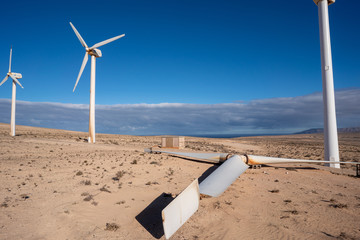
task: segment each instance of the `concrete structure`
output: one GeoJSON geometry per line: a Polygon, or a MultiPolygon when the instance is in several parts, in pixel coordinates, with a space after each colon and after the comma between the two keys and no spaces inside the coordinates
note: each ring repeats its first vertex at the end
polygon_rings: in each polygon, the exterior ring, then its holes
{"type": "Polygon", "coordinates": [[[170,148],[181,149],[185,148],[185,138],[182,136],[162,136],[162,140],[161,145],[162,148],[170,148]]]}

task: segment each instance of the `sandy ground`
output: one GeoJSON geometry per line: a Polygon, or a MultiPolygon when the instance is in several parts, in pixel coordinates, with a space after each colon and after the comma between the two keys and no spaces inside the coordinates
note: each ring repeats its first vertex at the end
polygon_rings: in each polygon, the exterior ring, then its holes
{"type": "MultiPolygon", "coordinates": [[[[143,137],[97,134],[97,142],[93,144],[86,143],[87,133],[17,126],[17,136],[9,137],[9,124],[0,124],[0,239],[165,239],[162,228],[161,211],[172,199],[171,195],[177,195],[194,180],[217,168],[213,164],[196,162],[162,154],[154,154],[144,153],[143,149],[161,143],[160,137],[143,137]]],[[[312,165],[274,166],[246,170],[219,198],[202,198],[199,209],[171,239],[360,239],[360,179],[347,175],[354,174],[354,168],[331,172],[329,168],[312,165]]],[[[322,159],[322,134],[308,135],[255,137],[225,139],[185,138],[188,151],[246,153],[248,154],[313,159],[322,159]]],[[[360,161],[360,132],[350,134],[340,134],[340,154],[343,161],[360,161]]]]}

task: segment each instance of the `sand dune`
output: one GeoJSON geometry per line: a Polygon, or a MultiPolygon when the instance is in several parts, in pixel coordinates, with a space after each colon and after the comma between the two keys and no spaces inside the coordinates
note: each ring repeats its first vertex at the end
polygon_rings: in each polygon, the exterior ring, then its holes
{"type": "MultiPolygon", "coordinates": [[[[144,137],[97,134],[97,144],[86,143],[87,133],[17,126],[17,137],[9,137],[9,124],[0,124],[0,205],[0,239],[164,239],[160,212],[169,202],[195,179],[217,167],[212,164],[190,161],[162,154],[150,154],[142,152],[146,148],[160,143],[160,137],[144,137]]],[[[360,179],[348,175],[354,174],[354,169],[348,168],[337,171],[318,165],[295,165],[267,166],[260,169],[249,169],[218,198],[202,198],[199,209],[181,229],[171,239],[335,239],[360,239],[360,179]]],[[[227,139],[185,138],[188,151],[247,153],[249,154],[312,159],[323,159],[322,134],[306,135],[255,137],[227,139]]],[[[340,158],[345,161],[360,161],[360,133],[341,133],[340,138],[340,158]]]]}

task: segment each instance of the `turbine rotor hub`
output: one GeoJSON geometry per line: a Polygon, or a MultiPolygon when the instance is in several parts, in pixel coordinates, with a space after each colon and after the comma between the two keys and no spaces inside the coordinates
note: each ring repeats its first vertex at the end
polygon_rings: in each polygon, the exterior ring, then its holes
{"type": "Polygon", "coordinates": [[[101,50],[94,48],[96,49],[91,49],[87,50],[88,54],[92,56],[94,56],[98,58],[98,57],[102,57],[102,53],[101,50]]]}

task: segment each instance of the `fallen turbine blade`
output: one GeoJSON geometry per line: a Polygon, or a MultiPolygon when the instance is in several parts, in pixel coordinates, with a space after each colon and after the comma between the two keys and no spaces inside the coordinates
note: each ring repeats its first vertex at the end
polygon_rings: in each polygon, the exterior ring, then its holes
{"type": "Polygon", "coordinates": [[[178,156],[191,158],[196,159],[204,160],[215,163],[224,162],[229,156],[229,154],[227,153],[192,153],[182,152],[164,151],[159,151],[155,150],[154,152],[158,152],[165,153],[178,156]]]}
{"type": "Polygon", "coordinates": [[[11,74],[10,73],[10,77],[22,88],[24,88],[16,78],[11,74]]]}
{"type": "Polygon", "coordinates": [[[118,36],[117,36],[104,41],[98,43],[91,47],[90,49],[94,49],[104,45],[111,42],[116,40],[120,38],[125,36],[125,34],[123,34],[118,36]]]}
{"type": "Polygon", "coordinates": [[[197,210],[199,206],[200,196],[199,190],[198,179],[196,179],[182,192],[165,208],[162,211],[162,216],[165,238],[168,239],[193,215],[197,210]]]}
{"type": "Polygon", "coordinates": [[[8,70],[9,74],[11,72],[11,68],[12,54],[12,47],[10,50],[9,66],[9,72],[8,70]]]}
{"type": "Polygon", "coordinates": [[[6,82],[9,76],[7,74],[6,76],[2,81],[0,84],[0,86],[5,82],[6,82]]]}
{"type": "Polygon", "coordinates": [[[220,195],[249,167],[247,164],[245,164],[241,157],[237,155],[233,155],[220,166],[205,179],[201,182],[199,186],[201,194],[210,195],[208,196],[216,197],[220,195]]]}
{"type": "Polygon", "coordinates": [[[78,77],[74,87],[73,92],[74,92],[76,88],[80,78],[82,74],[88,60],[88,53],[86,52],[81,66],[80,71],[78,75],[78,77]]]}
{"type": "Polygon", "coordinates": [[[87,44],[85,42],[78,31],[77,30],[71,22],[70,23],[70,24],[73,30],[81,43],[84,48],[88,48],[87,44]]]}
{"type": "Polygon", "coordinates": [[[280,158],[261,156],[251,155],[247,155],[247,161],[246,163],[251,165],[270,164],[292,163],[334,163],[353,164],[360,164],[360,162],[344,162],[334,161],[316,160],[298,159],[280,158]]]}

